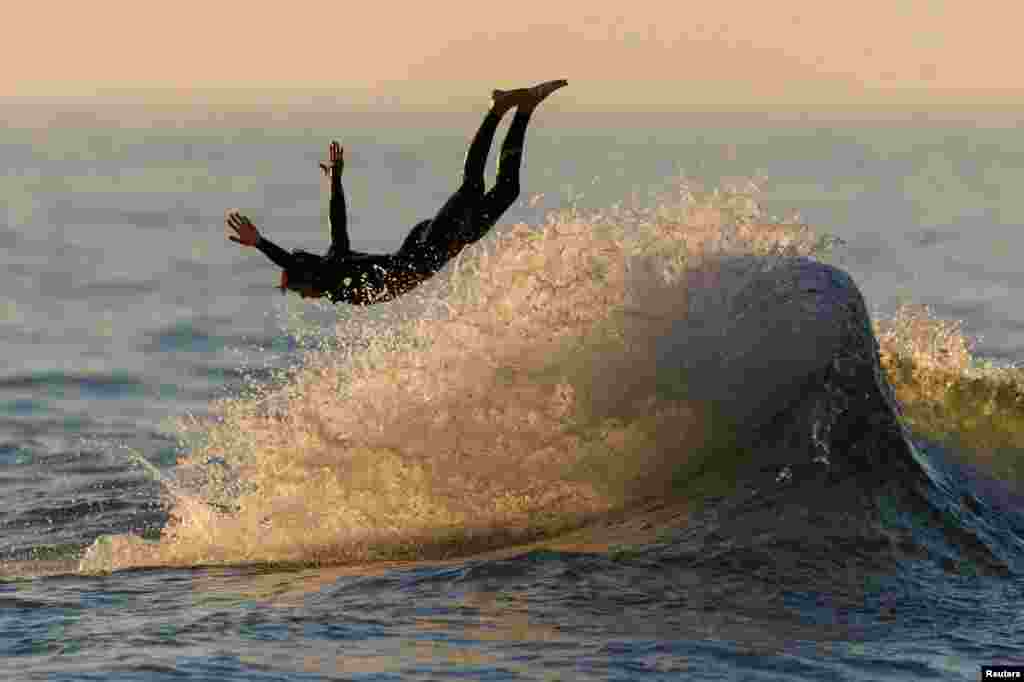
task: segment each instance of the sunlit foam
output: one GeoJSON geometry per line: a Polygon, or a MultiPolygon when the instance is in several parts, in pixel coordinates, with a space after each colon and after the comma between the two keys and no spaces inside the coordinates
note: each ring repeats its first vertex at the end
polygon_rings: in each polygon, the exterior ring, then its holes
{"type": "Polygon", "coordinates": [[[274,561],[326,563],[455,555],[561,532],[607,511],[653,495],[666,495],[713,435],[704,407],[685,399],[685,368],[667,380],[656,358],[665,339],[696,352],[723,343],[713,330],[728,314],[730,298],[756,273],[793,255],[822,255],[830,244],[799,222],[779,222],[761,214],[757,185],[749,181],[711,191],[682,178],[648,207],[618,205],[587,216],[574,209],[549,215],[544,225],[506,225],[492,238],[466,249],[444,273],[406,300],[365,309],[339,306],[333,334],[295,314],[288,329],[298,343],[299,362],[275,381],[251,384],[243,394],[214,404],[212,419],[185,419],[178,425],[187,450],[165,490],[171,518],[158,544],[124,542],[106,559],[110,568],[144,564],[274,561]]]}

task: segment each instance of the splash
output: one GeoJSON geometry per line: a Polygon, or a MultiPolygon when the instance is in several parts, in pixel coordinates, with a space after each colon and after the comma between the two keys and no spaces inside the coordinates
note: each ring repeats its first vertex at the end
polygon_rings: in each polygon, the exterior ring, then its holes
{"type": "Polygon", "coordinates": [[[1005,484],[1018,496],[1024,491],[1024,370],[1012,364],[992,362],[972,355],[973,341],[962,334],[962,322],[939,319],[925,306],[905,304],[891,318],[877,320],[874,327],[880,344],[880,361],[903,408],[905,422],[918,434],[930,440],[949,446],[959,461],[1005,484]]]}
{"type": "MultiPolygon", "coordinates": [[[[668,334],[685,348],[715,347],[733,296],[755,275],[794,255],[824,256],[835,243],[796,220],[779,222],[762,214],[756,182],[744,180],[709,192],[692,180],[679,178],[647,207],[617,205],[587,216],[574,209],[550,214],[541,226],[518,224],[462,253],[443,277],[409,300],[366,309],[338,308],[334,333],[300,344],[300,362],[271,382],[254,383],[240,396],[215,403],[212,420],[183,419],[178,426],[187,452],[178,462],[175,481],[164,486],[171,519],[157,544],[121,537],[97,543],[82,568],[250,562],[340,563],[453,556],[565,532],[603,514],[649,499],[673,494],[704,469],[705,458],[721,451],[714,415],[685,394],[685,367],[668,377],[657,364],[656,344],[668,334]]],[[[292,321],[295,338],[317,336],[298,316],[292,321]]]]}

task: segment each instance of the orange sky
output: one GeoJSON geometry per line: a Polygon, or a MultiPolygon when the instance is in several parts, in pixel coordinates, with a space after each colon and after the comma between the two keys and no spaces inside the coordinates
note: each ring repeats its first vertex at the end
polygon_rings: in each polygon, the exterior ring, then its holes
{"type": "Polygon", "coordinates": [[[507,2],[376,0],[294,0],[276,3],[230,0],[178,0],[158,4],[121,0],[93,0],[89,2],[12,2],[4,10],[5,35],[0,44],[0,96],[89,94],[114,88],[214,90],[228,99],[236,88],[267,94],[282,88],[328,90],[357,102],[444,110],[461,98],[485,96],[491,87],[511,87],[557,77],[568,78],[573,88],[560,98],[563,109],[682,110],[728,107],[786,108],[813,105],[1023,102],[1024,82],[1021,65],[1005,56],[1015,53],[1024,19],[1024,4],[983,0],[866,0],[844,3],[821,0],[716,3],[651,0],[511,0],[507,2]]]}

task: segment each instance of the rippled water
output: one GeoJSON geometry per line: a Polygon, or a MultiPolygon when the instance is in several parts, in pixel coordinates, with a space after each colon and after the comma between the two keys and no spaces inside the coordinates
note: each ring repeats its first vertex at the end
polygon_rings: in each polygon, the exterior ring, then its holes
{"type": "MultiPolygon", "coordinates": [[[[1,189],[6,211],[0,238],[6,266],[0,274],[0,556],[10,580],[0,584],[0,666],[8,679],[661,679],[915,679],[973,679],[982,663],[1021,661],[1020,575],[949,573],[920,558],[858,568],[841,581],[834,562],[808,557],[812,584],[764,578],[751,557],[705,562],[673,525],[659,539],[622,551],[577,553],[548,547],[515,557],[339,569],[198,568],[133,570],[100,577],[73,575],[31,577],[75,567],[78,551],[102,533],[157,534],[167,519],[156,480],[127,454],[132,450],[169,476],[182,449],[170,419],[209,411],[210,401],[295,362],[304,342],[287,322],[296,311],[330,325],[338,313],[280,297],[270,263],[225,241],[221,226],[224,209],[238,206],[285,247],[326,248],[325,201],[315,164],[335,129],[267,128],[0,130],[1,189]]],[[[505,220],[538,223],[545,210],[571,204],[601,208],[662,183],[678,167],[709,178],[766,173],[765,207],[781,216],[791,210],[850,242],[842,262],[862,287],[870,305],[889,310],[902,295],[964,320],[984,356],[1019,361],[1024,312],[1011,295],[1021,216],[1010,191],[1024,155],[1024,140],[1013,130],[859,127],[786,128],[590,125],[538,116],[528,139],[523,201],[505,220]]],[[[464,118],[424,135],[411,117],[406,127],[353,130],[343,136],[353,244],[370,251],[395,248],[409,226],[432,213],[452,189],[475,118],[464,118]]],[[[1021,552],[1019,509],[1011,495],[982,514],[1010,557],[1021,552]]],[[[966,477],[961,485],[987,502],[1004,493],[966,477]]]]}
{"type": "Polygon", "coordinates": [[[512,558],[429,566],[266,572],[255,569],[136,570],[103,577],[55,577],[3,585],[0,642],[6,655],[0,665],[9,679],[450,679],[678,679],[683,674],[703,679],[824,680],[976,679],[980,662],[1019,661],[1021,582],[995,578],[951,576],[924,562],[905,564],[895,571],[871,577],[861,595],[839,596],[832,590],[781,589],[733,575],[729,581],[691,568],[662,547],[627,558],[539,550],[512,558]]]}

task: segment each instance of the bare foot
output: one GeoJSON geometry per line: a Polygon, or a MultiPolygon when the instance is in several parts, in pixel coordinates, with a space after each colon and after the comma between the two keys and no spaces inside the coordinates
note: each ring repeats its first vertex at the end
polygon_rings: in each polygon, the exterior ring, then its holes
{"type": "Polygon", "coordinates": [[[568,80],[561,79],[541,83],[529,88],[522,88],[511,90],[501,90],[495,89],[492,93],[492,106],[496,108],[509,108],[517,105],[523,107],[535,107],[548,96],[557,90],[568,85],[568,80]]]}

